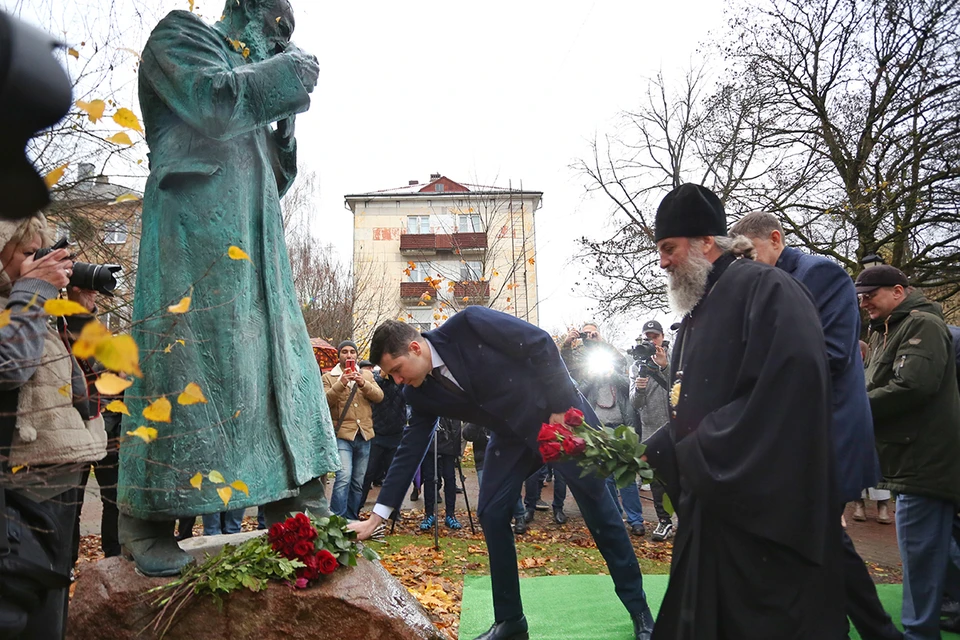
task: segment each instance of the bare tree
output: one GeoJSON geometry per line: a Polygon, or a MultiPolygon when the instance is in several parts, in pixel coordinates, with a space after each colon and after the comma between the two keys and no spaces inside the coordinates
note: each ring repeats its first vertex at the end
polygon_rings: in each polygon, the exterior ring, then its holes
{"type": "Polygon", "coordinates": [[[751,0],[732,10],[726,38],[706,44],[723,55],[727,67],[718,73],[724,79],[707,90],[703,72],[690,72],[674,92],[660,77],[650,82],[641,111],[624,115],[625,128],[608,138],[603,149],[594,143],[590,159],[577,164],[591,191],[602,191],[615,205],[613,237],[583,241],[583,257],[594,267],[596,295],[612,313],[638,305],[663,307],[662,287],[652,268],[651,242],[653,204],[649,199],[684,181],[698,182],[717,191],[733,218],[746,210],[763,209],[779,214],[791,242],[834,259],[856,275],[864,255],[877,252],[943,301],[960,292],[960,59],[960,9],[958,0],[751,0]]]}

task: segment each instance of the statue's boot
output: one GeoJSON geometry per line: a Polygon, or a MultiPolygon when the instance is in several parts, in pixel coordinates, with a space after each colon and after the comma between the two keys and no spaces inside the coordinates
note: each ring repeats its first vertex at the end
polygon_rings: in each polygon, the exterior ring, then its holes
{"type": "Polygon", "coordinates": [[[179,575],[182,569],[193,561],[192,556],[181,549],[175,539],[174,531],[175,521],[151,521],[139,519],[121,513],[118,520],[119,538],[124,556],[135,561],[138,571],[148,576],[158,577],[179,575]]]}
{"type": "Polygon", "coordinates": [[[317,518],[331,515],[328,502],[325,496],[325,486],[321,477],[309,481],[300,486],[298,495],[266,504],[264,508],[265,524],[269,527],[278,522],[282,522],[295,513],[308,511],[317,518]]]}

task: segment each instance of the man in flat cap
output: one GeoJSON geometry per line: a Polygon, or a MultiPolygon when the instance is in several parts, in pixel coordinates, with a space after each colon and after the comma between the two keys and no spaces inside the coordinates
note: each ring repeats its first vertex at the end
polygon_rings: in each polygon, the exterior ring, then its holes
{"type": "Polygon", "coordinates": [[[830,376],[818,313],[808,293],[786,272],[735,255],[736,243],[726,237],[726,217],[718,196],[700,185],[684,184],[667,195],[657,210],[655,235],[662,268],[668,272],[668,300],[683,318],[672,354],[670,422],[647,440],[647,455],[676,507],[679,525],[674,544],[670,582],[655,625],[654,640],[776,639],[833,639],[846,637],[843,580],[840,563],[840,523],[837,519],[833,460],[830,441],[830,376]]]}
{"type": "Polygon", "coordinates": [[[945,582],[952,523],[960,500],[960,400],[956,382],[956,363],[951,335],[938,305],[926,299],[921,292],[910,287],[906,275],[893,266],[881,265],[864,270],[855,281],[861,307],[870,315],[868,363],[866,381],[883,479],[879,486],[896,493],[896,528],[903,570],[903,602],[901,619],[907,640],[940,638],[940,606],[945,582]]]}

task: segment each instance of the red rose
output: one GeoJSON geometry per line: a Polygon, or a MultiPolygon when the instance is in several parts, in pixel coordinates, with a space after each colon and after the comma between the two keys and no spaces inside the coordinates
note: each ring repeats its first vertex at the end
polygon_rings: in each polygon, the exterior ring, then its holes
{"type": "Polygon", "coordinates": [[[292,545],[299,541],[300,537],[299,532],[291,528],[287,528],[284,534],[282,539],[285,544],[292,545]]]}
{"type": "Polygon", "coordinates": [[[293,518],[298,528],[312,527],[312,523],[307,515],[303,513],[297,513],[293,518]]]}
{"type": "Polygon", "coordinates": [[[565,437],[572,436],[572,432],[568,428],[563,425],[557,424],[542,424],[541,429],[538,435],[538,441],[542,443],[547,442],[556,441],[559,436],[565,437]]]}
{"type": "Polygon", "coordinates": [[[304,577],[298,577],[295,582],[293,586],[297,589],[303,589],[307,588],[308,584],[308,580],[304,577]]]}
{"type": "Polygon", "coordinates": [[[316,557],[318,562],[318,567],[321,574],[326,575],[334,572],[337,568],[339,563],[334,555],[325,549],[317,553],[316,557]]]}
{"type": "Polygon", "coordinates": [[[296,542],[293,548],[294,553],[298,558],[302,558],[312,554],[314,550],[314,544],[305,540],[301,540],[296,542]]]}
{"type": "Polygon", "coordinates": [[[268,532],[269,541],[273,542],[281,539],[285,531],[285,526],[281,523],[274,523],[270,528],[268,532]]]}
{"type": "Polygon", "coordinates": [[[562,447],[559,442],[554,441],[552,442],[544,442],[539,445],[539,450],[544,462],[547,463],[553,462],[557,460],[561,457],[562,447]]]}
{"type": "Polygon", "coordinates": [[[564,453],[569,456],[574,456],[582,454],[585,450],[586,445],[584,439],[576,436],[571,436],[563,439],[562,448],[564,453]]]}
{"type": "Polygon", "coordinates": [[[580,426],[584,420],[584,416],[583,412],[575,408],[572,407],[566,411],[564,415],[564,422],[567,426],[572,427],[580,426]]]}

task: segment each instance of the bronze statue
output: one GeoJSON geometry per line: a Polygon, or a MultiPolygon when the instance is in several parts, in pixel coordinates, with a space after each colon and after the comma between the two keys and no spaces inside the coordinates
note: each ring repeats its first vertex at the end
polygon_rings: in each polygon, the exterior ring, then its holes
{"type": "Polygon", "coordinates": [[[319,476],[339,468],[336,444],[316,362],[294,292],[281,219],[280,199],[296,176],[295,114],[307,111],[319,72],[317,60],[290,43],[294,18],[288,0],[227,0],[221,20],[211,27],[189,11],[173,11],[156,26],[144,49],[139,76],[139,95],[149,149],[150,173],[145,189],[133,333],[141,351],[142,378],[126,393],[132,417],[125,420],[124,432],[146,423],[140,411],[161,395],[173,401],[171,423],[153,423],[160,437],[151,443],[127,438],[121,450],[119,498],[121,542],[144,574],[173,576],[191,559],[173,541],[175,518],[218,512],[227,508],[216,490],[240,479],[250,492],[233,489],[229,509],[267,504],[267,520],[276,521],[312,502],[311,511],[327,508],[319,476]],[[198,384],[209,402],[180,406],[174,399],[191,382],[198,384]],[[185,297],[191,297],[189,312],[174,315],[166,311],[185,297]],[[228,259],[230,246],[239,247],[251,261],[228,259]],[[221,485],[208,481],[211,470],[224,476],[221,485]],[[199,490],[189,481],[199,473],[205,476],[199,490]]]}

